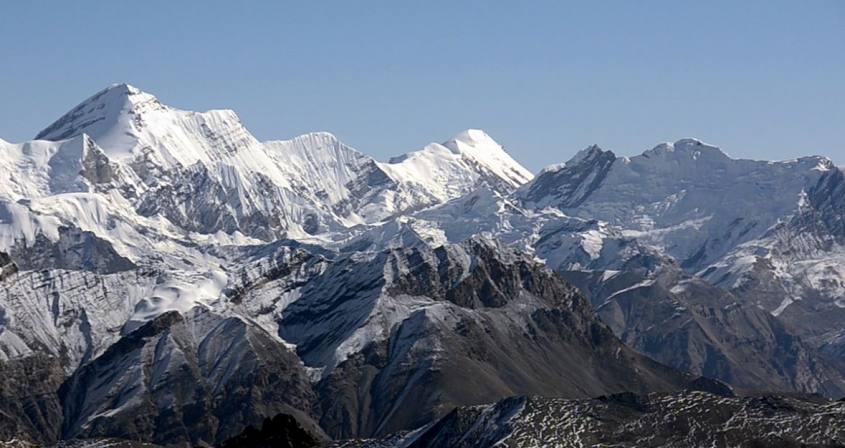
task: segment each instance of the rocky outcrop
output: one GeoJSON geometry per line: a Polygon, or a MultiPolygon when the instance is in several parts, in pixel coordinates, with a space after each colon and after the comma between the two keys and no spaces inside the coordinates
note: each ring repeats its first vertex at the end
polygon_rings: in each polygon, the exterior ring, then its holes
{"type": "Polygon", "coordinates": [[[0,252],[0,281],[2,281],[15,273],[19,271],[17,264],[13,262],[10,256],[4,252],[0,252]]]}
{"type": "Polygon", "coordinates": [[[628,349],[596,318],[588,301],[552,271],[522,255],[485,239],[474,239],[466,243],[433,249],[425,245],[379,253],[364,260],[346,259],[333,261],[321,277],[313,280],[300,292],[300,298],[285,308],[279,326],[282,337],[294,343],[305,364],[325,371],[317,387],[320,398],[320,424],[333,437],[382,435],[419,426],[456,406],[482,403],[516,394],[535,394],[582,397],[621,391],[677,390],[691,378],[628,349]]]}
{"type": "Polygon", "coordinates": [[[817,393],[832,397],[845,396],[845,377],[840,370],[795,334],[795,330],[768,313],[700,279],[686,275],[676,268],[665,267],[647,278],[631,272],[607,273],[564,272],[564,276],[588,294],[599,316],[627,345],[661,362],[684,371],[721,380],[741,389],[817,393]]]}
{"type": "Polygon", "coordinates": [[[200,443],[218,443],[237,435],[249,425],[257,425],[267,417],[287,412],[308,424],[313,395],[306,374],[295,355],[271,335],[239,318],[224,317],[207,310],[196,308],[184,315],[175,312],[165,313],[120,339],[101,356],[79,369],[62,387],[60,395],[65,417],[61,432],[64,438],[118,437],[160,443],[190,446],[200,443]]]}
{"type": "Polygon", "coordinates": [[[845,445],[845,403],[815,400],[811,398],[765,395],[745,397],[729,397],[694,391],[681,393],[640,395],[624,393],[583,400],[573,400],[535,397],[508,398],[492,405],[458,408],[435,423],[417,432],[391,439],[367,441],[352,441],[337,443],[335,447],[383,448],[396,447],[419,448],[473,448],[490,447],[525,448],[556,445],[568,440],[573,446],[661,447],[698,446],[785,447],[837,447],[845,445]]]}
{"type": "Polygon", "coordinates": [[[617,158],[613,152],[604,150],[594,145],[583,150],[564,165],[547,168],[528,184],[518,192],[518,196],[525,202],[537,207],[553,206],[562,209],[576,207],[582,204],[601,185],[617,158]]]}
{"type": "Polygon", "coordinates": [[[266,418],[260,428],[250,426],[240,434],[220,444],[220,448],[264,447],[271,448],[315,448],[323,446],[325,441],[303,428],[294,417],[286,414],[279,414],[272,418],[266,418]]]}
{"type": "Polygon", "coordinates": [[[0,360],[0,441],[16,439],[44,444],[55,443],[61,436],[62,409],[57,393],[64,378],[64,372],[57,360],[40,354],[9,360],[0,360]]]}
{"type": "Polygon", "coordinates": [[[117,253],[112,245],[92,232],[65,226],[58,229],[60,238],[54,241],[42,234],[38,234],[31,245],[16,245],[12,250],[11,255],[22,270],[61,269],[90,271],[104,274],[108,274],[135,269],[136,265],[130,260],[117,253]]]}

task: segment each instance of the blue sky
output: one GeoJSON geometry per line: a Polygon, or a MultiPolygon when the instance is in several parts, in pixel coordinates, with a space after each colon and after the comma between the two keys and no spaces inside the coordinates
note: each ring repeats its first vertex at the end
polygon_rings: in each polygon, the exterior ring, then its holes
{"type": "Polygon", "coordinates": [[[127,82],[152,93],[167,104],[186,109],[232,108],[259,139],[284,139],[309,131],[328,130],[358,149],[382,159],[448,138],[464,128],[483,128],[531,170],[566,159],[593,142],[623,155],[634,155],[660,142],[693,136],[719,146],[734,157],[780,159],[822,153],[845,165],[845,1],[580,2],[544,1],[518,2],[467,1],[219,2],[158,1],[132,2],[77,1],[69,2],[23,1],[0,3],[0,139],[24,141],[82,100],[110,83],[127,82]]]}

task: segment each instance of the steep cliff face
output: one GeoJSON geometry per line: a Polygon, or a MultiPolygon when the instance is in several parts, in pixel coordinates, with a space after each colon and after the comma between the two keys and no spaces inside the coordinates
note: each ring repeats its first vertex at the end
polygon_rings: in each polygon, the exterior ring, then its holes
{"type": "Polygon", "coordinates": [[[273,336],[237,317],[224,317],[207,310],[196,308],[184,315],[174,312],[165,313],[118,340],[102,355],[81,368],[63,385],[60,394],[65,416],[62,431],[63,438],[88,438],[106,436],[190,446],[200,443],[219,443],[240,433],[246,426],[259,424],[263,419],[284,412],[295,415],[313,428],[309,415],[314,397],[307,375],[296,356],[273,336]]]}
{"type": "Polygon", "coordinates": [[[617,272],[584,273],[575,271],[566,272],[562,275],[588,294],[600,318],[630,347],[659,361],[685,371],[724,381],[740,389],[816,393],[834,397],[845,395],[845,380],[838,364],[825,359],[809,344],[796,335],[796,331],[770,314],[698,278],[683,274],[679,269],[662,268],[660,272],[647,276],[617,272]]]}
{"type": "Polygon", "coordinates": [[[0,281],[4,280],[15,273],[18,272],[19,268],[16,263],[14,263],[9,255],[4,252],[0,252],[0,281]]]}
{"type": "Polygon", "coordinates": [[[563,209],[567,209],[577,207],[583,203],[601,186],[617,159],[613,152],[604,150],[594,145],[580,152],[565,164],[546,168],[531,182],[526,185],[518,194],[519,198],[533,207],[541,208],[551,206],[563,209]]]}
{"type": "MultiPolygon", "coordinates": [[[[64,370],[56,358],[50,356],[29,351],[20,337],[9,330],[9,317],[5,308],[0,305],[0,440],[21,439],[45,444],[55,442],[60,436],[60,428],[62,417],[62,411],[57,392],[65,376],[64,370]]],[[[0,252],[0,290],[6,290],[17,275],[18,267],[7,254],[0,252]]]]}
{"type": "Polygon", "coordinates": [[[825,170],[817,182],[807,187],[795,212],[782,222],[768,230],[763,237],[738,247],[723,259],[702,271],[699,275],[714,285],[728,290],[738,297],[755,304],[779,317],[833,362],[841,362],[840,354],[845,352],[845,339],[840,325],[845,316],[845,302],[841,299],[845,293],[845,239],[845,206],[842,199],[845,188],[845,174],[836,167],[825,170]]]}
{"type": "Polygon", "coordinates": [[[0,360],[0,440],[27,440],[42,444],[50,444],[56,442],[61,436],[62,407],[57,392],[65,376],[64,371],[55,358],[38,354],[8,360],[0,360]]]}
{"type": "Polygon", "coordinates": [[[457,405],[485,403],[494,397],[528,394],[582,397],[625,390],[675,390],[691,378],[656,363],[624,346],[595,316],[583,296],[547,268],[507,248],[484,239],[473,239],[466,243],[435,248],[424,245],[376,253],[364,259],[333,261],[320,278],[312,280],[300,293],[299,299],[285,308],[279,326],[282,337],[296,345],[299,354],[308,366],[323,369],[322,378],[317,386],[321,405],[321,425],[333,436],[377,435],[419,426],[457,405]]]}

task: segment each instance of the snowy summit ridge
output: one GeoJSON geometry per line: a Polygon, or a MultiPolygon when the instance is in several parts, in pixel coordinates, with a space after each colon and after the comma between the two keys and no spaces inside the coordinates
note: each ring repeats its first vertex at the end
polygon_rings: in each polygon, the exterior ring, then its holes
{"type": "Polygon", "coordinates": [[[478,183],[487,183],[503,191],[515,188],[531,179],[531,174],[514,160],[483,131],[471,130],[463,132],[439,148],[427,148],[392,162],[380,162],[344,144],[328,133],[311,133],[290,140],[261,142],[254,138],[232,110],[184,111],[164,105],[154,96],[128,84],[115,84],[91,96],[38,134],[37,140],[60,141],[83,135],[90,137],[127,180],[119,189],[140,215],[149,216],[159,213],[178,226],[200,233],[237,232],[264,240],[286,234],[304,236],[336,232],[352,226],[377,222],[408,210],[418,209],[455,198],[475,188],[478,183]],[[200,179],[206,184],[203,192],[192,191],[200,179]],[[178,203],[159,205],[175,196],[178,203]]]}
{"type": "Polygon", "coordinates": [[[740,388],[824,394],[839,397],[845,392],[845,374],[833,360],[845,357],[845,174],[822,156],[775,162],[734,159],[695,138],[664,143],[629,159],[594,145],[534,176],[483,130],[471,129],[384,162],[354,149],[327,132],[313,132],[286,140],[258,141],[231,110],[187,111],[164,105],[156,97],[127,84],[116,84],[91,96],[25,143],[0,142],[0,369],[5,381],[0,403],[0,438],[9,425],[45,446],[64,438],[119,436],[169,445],[215,445],[280,412],[333,437],[376,437],[420,427],[409,438],[444,429],[452,436],[488,427],[484,420],[533,424],[531,407],[567,409],[588,403],[604,410],[611,394],[623,389],[650,395],[617,397],[627,413],[645,399],[685,408],[691,395],[707,408],[714,398],[727,408],[748,404],[712,377],[740,388]],[[432,426],[441,411],[517,395],[605,397],[587,402],[513,399],[494,406],[467,408],[432,426]]]}

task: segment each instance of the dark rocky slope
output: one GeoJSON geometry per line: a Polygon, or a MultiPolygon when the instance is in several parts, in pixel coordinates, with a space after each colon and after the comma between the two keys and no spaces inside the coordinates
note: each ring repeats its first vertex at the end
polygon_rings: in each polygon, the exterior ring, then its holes
{"type": "Polygon", "coordinates": [[[492,405],[458,408],[433,424],[417,432],[382,440],[337,442],[336,447],[383,448],[393,447],[420,448],[484,448],[488,447],[525,448],[544,446],[588,447],[593,446],[634,447],[793,447],[845,447],[845,403],[807,398],[768,395],[738,398],[694,391],[684,393],[639,395],[627,393],[582,400],[514,397],[492,405]]]}
{"type": "Polygon", "coordinates": [[[845,395],[845,377],[836,364],[822,357],[784,322],[763,310],[701,280],[684,274],[668,265],[645,277],[630,271],[609,275],[605,273],[569,272],[562,274],[587,293],[601,318],[627,345],[659,361],[684,371],[721,380],[741,389],[792,392],[817,393],[836,398],[845,395]]]}
{"type": "Polygon", "coordinates": [[[221,442],[240,433],[246,426],[283,412],[295,415],[311,428],[310,409],[315,398],[305,372],[295,354],[265,331],[237,317],[224,317],[202,308],[196,308],[182,315],[176,312],[165,313],[122,338],[99,357],[81,368],[64,384],[60,392],[65,415],[62,431],[63,438],[117,437],[158,443],[191,446],[196,444],[221,442]]]}
{"type": "Polygon", "coordinates": [[[457,406],[484,403],[520,393],[581,398],[620,391],[672,391],[683,387],[692,377],[659,364],[625,346],[595,315],[588,301],[558,275],[528,257],[478,237],[463,244],[432,249],[425,245],[383,252],[368,261],[335,260],[318,279],[312,280],[300,298],[285,309],[279,326],[283,337],[295,344],[305,364],[317,366],[331,358],[332,351],[362,328],[370,331],[389,312],[405,309],[407,316],[388,328],[387,338],[367,340],[335,366],[329,364],[317,388],[320,398],[320,424],[333,437],[382,435],[420,426],[457,406]]]}

